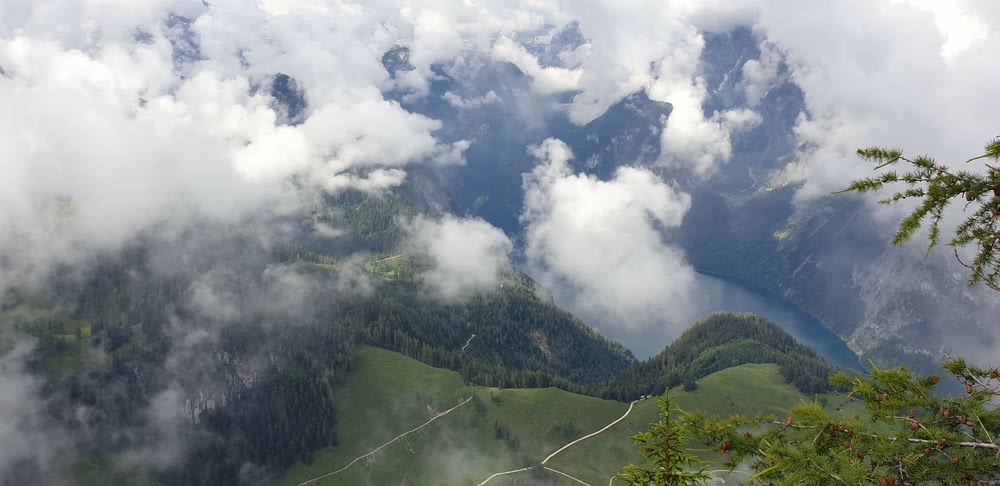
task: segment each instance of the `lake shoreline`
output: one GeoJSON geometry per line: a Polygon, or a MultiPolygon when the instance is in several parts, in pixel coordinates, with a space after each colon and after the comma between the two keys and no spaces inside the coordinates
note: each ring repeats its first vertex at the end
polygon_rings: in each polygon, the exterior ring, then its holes
{"type": "MultiPolygon", "coordinates": [[[[695,267],[694,269],[697,274],[740,287],[752,293],[777,301],[794,313],[807,320],[815,321],[827,334],[834,337],[846,347],[852,354],[854,358],[853,365],[849,367],[858,371],[864,371],[861,361],[861,357],[850,345],[847,340],[833,332],[822,320],[803,309],[793,302],[754,282],[732,274],[713,271],[695,267]]],[[[824,355],[823,357],[837,366],[845,367],[843,363],[837,363],[838,360],[824,355]]],[[[815,349],[818,353],[823,354],[820,349],[815,349]]],[[[796,336],[797,341],[803,340],[796,336]]],[[[810,343],[804,343],[813,347],[810,343]]],[[[776,321],[780,326],[782,323],[776,321]]]]}

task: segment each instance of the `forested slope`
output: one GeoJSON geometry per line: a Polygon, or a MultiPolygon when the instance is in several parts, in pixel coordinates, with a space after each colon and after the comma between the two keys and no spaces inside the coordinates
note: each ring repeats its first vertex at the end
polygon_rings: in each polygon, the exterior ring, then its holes
{"type": "MultiPolygon", "coordinates": [[[[331,404],[339,392],[340,378],[351,369],[355,345],[369,344],[395,350],[433,365],[459,371],[467,382],[509,387],[545,387],[554,385],[575,390],[609,379],[634,361],[629,351],[605,339],[566,312],[539,296],[528,282],[513,272],[504,276],[502,287],[459,304],[432,298],[418,278],[428,263],[407,255],[383,264],[366,264],[350,252],[393,253],[403,237],[398,220],[411,212],[407,203],[389,196],[348,201],[350,207],[332,206],[328,213],[350,228],[349,247],[331,248],[331,255],[309,251],[297,242],[267,239],[239,228],[195,228],[168,242],[142,240],[92,261],[84,271],[67,269],[54,275],[48,292],[14,289],[0,311],[0,334],[29,335],[35,340],[30,368],[47,379],[43,394],[48,413],[61,429],[87,432],[71,435],[70,448],[78,450],[87,463],[120,462],[121,457],[167,484],[206,484],[263,483],[312,451],[336,443],[338,419],[331,404]]],[[[29,468],[15,474],[27,484],[43,476],[29,468]]]]}
{"type": "Polygon", "coordinates": [[[642,395],[660,395],[666,388],[684,385],[686,389],[693,389],[695,381],[714,372],[747,363],[776,363],[787,381],[804,393],[821,393],[829,390],[828,377],[836,370],[810,348],[796,342],[794,338],[774,323],[754,314],[719,312],[710,315],[696,322],[676,340],[654,357],[635,364],[613,379],[598,388],[596,395],[623,400],[634,399],[642,395]]]}

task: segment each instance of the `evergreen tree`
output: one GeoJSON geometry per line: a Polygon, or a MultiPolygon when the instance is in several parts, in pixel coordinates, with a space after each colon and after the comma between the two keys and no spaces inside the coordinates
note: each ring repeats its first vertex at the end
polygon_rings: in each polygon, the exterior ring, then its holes
{"type": "Polygon", "coordinates": [[[707,468],[697,457],[686,452],[683,447],[688,439],[687,429],[683,422],[671,422],[670,413],[685,414],[681,409],[671,408],[668,389],[662,398],[658,398],[661,411],[661,421],[652,424],[649,431],[632,436],[640,456],[646,459],[646,465],[629,464],[615,479],[634,486],[660,485],[667,486],[700,485],[710,478],[707,468]]]}
{"type": "Polygon", "coordinates": [[[943,365],[949,373],[966,383],[966,395],[959,397],[943,397],[933,394],[940,377],[916,377],[906,368],[881,370],[874,366],[870,378],[856,378],[841,373],[830,380],[837,386],[851,387],[850,398],[865,401],[870,418],[835,421],[818,403],[802,404],[792,408],[788,417],[781,421],[775,416],[733,416],[719,420],[697,413],[685,415],[682,424],[704,443],[716,445],[727,458],[725,464],[732,468],[749,458],[758,472],[753,478],[757,483],[783,485],[810,484],[890,485],[917,484],[948,484],[963,485],[1000,478],[1000,445],[996,442],[1000,429],[1000,410],[988,405],[1000,395],[1000,381],[997,370],[975,367],[962,360],[953,360],[943,365]]]}
{"type": "MultiPolygon", "coordinates": [[[[941,222],[946,208],[955,200],[965,203],[965,211],[971,214],[956,228],[955,235],[947,244],[954,247],[955,254],[961,263],[972,271],[969,283],[970,287],[982,282],[994,290],[1000,291],[1000,228],[1000,168],[984,162],[985,169],[982,173],[954,170],[926,156],[906,157],[901,150],[873,147],[856,151],[860,157],[876,164],[876,171],[888,168],[902,162],[910,164],[911,170],[902,174],[892,170],[885,171],[877,176],[853,181],[848,188],[834,193],[853,192],[863,193],[879,191],[887,184],[902,183],[909,187],[879,202],[891,204],[908,199],[917,199],[921,204],[902,221],[893,241],[896,246],[908,241],[920,227],[926,217],[931,221],[928,252],[939,243],[941,222]],[[975,257],[967,263],[959,256],[958,248],[976,244],[975,257]]],[[[966,163],[977,163],[987,159],[1000,160],[1000,136],[987,143],[983,154],[969,159],[966,163]]]]}

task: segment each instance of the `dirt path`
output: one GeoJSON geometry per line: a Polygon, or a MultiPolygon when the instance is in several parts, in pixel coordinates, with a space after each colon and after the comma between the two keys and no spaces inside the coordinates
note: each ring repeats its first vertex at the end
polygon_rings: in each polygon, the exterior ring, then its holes
{"type": "Polygon", "coordinates": [[[392,260],[406,255],[404,254],[399,254],[393,256],[373,261],[366,262],[366,264],[373,264],[387,261],[392,260]]]}
{"type": "Polygon", "coordinates": [[[462,353],[468,347],[471,342],[477,335],[473,333],[462,348],[461,349],[462,353]]]}
{"type": "MultiPolygon", "coordinates": [[[[627,417],[633,409],[635,404],[639,400],[633,400],[630,404],[626,412],[620,417],[599,430],[570,442],[554,452],[544,459],[541,463],[546,470],[564,476],[581,484],[587,486],[591,486],[590,484],[560,471],[544,466],[548,461],[561,452],[577,443],[601,433],[615,425],[627,417]]],[[[532,469],[529,466],[525,468],[517,469],[493,474],[485,480],[476,486],[484,486],[491,480],[499,476],[513,474],[532,469]]]]}
{"type": "Polygon", "coordinates": [[[352,460],[349,464],[340,469],[300,483],[296,486],[303,486],[311,483],[337,474],[349,468],[357,462],[376,453],[396,441],[428,425],[438,419],[467,404],[474,397],[470,396],[462,401],[457,405],[445,411],[434,416],[429,420],[421,425],[399,435],[384,444],[373,450],[352,460]]]}
{"type": "Polygon", "coordinates": [[[526,467],[524,468],[518,469],[502,472],[496,473],[492,475],[482,482],[476,486],[482,486],[488,483],[488,482],[496,477],[527,471],[531,469],[531,467],[526,467]]]}
{"type": "Polygon", "coordinates": [[[635,400],[630,403],[628,410],[619,418],[597,431],[577,439],[567,444],[554,452],[544,459],[541,464],[545,465],[548,461],[561,452],[577,443],[601,433],[615,425],[627,417],[630,413],[638,400],[635,400]]]}

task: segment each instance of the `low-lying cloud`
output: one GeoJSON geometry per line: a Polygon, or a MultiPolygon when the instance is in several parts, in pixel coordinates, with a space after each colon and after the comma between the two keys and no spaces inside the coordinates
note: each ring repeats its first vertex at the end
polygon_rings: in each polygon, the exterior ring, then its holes
{"type": "Polygon", "coordinates": [[[415,255],[428,258],[432,267],[422,275],[423,282],[438,296],[447,301],[456,301],[473,295],[490,291],[496,288],[503,271],[510,269],[509,256],[514,246],[503,231],[478,218],[461,218],[446,216],[437,221],[420,217],[407,224],[409,234],[408,251],[415,255]]]}
{"type": "Polygon", "coordinates": [[[521,218],[525,226],[525,251],[532,276],[556,293],[557,299],[572,310],[607,326],[638,331],[654,325],[667,325],[670,317],[685,315],[695,284],[693,268],[687,263],[681,250],[666,243],[659,231],[679,226],[691,203],[690,197],[662,180],[647,168],[620,167],[612,180],[605,181],[573,171],[567,162],[573,157],[570,150],[561,140],[549,139],[530,150],[540,163],[533,171],[524,175],[525,202],[521,218]]]}
{"type": "Polygon", "coordinates": [[[25,473],[32,475],[37,473],[36,467],[43,470],[53,467],[60,455],[71,449],[72,444],[64,430],[52,427],[45,410],[46,402],[38,397],[43,381],[27,371],[26,362],[33,345],[31,341],[3,339],[0,343],[0,437],[4,438],[0,450],[0,479],[6,480],[16,478],[25,473]],[[27,469],[18,472],[18,467],[27,469]]]}

